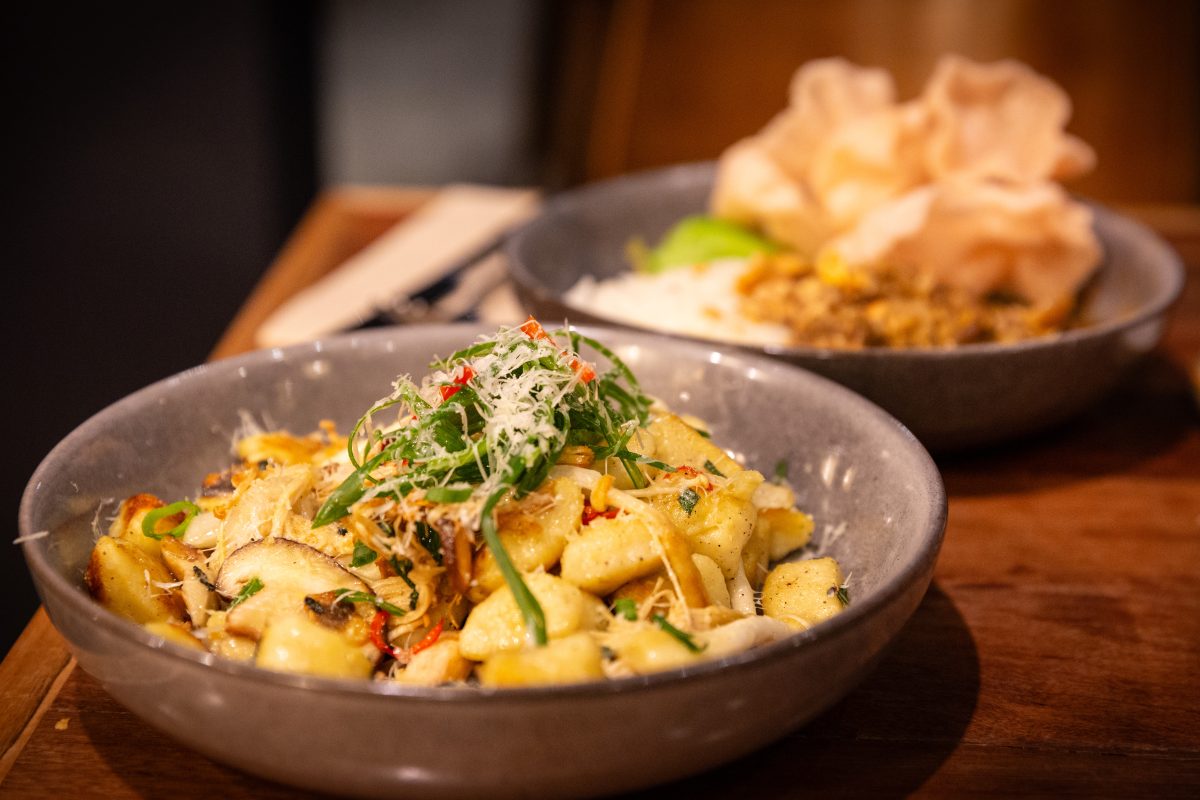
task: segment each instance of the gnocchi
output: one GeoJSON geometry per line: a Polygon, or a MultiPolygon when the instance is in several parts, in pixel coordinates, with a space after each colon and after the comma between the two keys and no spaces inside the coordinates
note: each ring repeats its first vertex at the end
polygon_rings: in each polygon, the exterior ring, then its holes
{"type": "Polygon", "coordinates": [[[502,688],[597,680],[680,668],[764,644],[838,614],[846,597],[841,569],[830,557],[778,563],[811,543],[813,519],[796,508],[792,489],[742,465],[713,442],[700,419],[676,416],[643,393],[628,368],[597,343],[587,342],[608,361],[606,370],[583,359],[576,332],[547,333],[531,318],[436,363],[420,385],[405,378],[343,438],[329,421],[304,437],[283,431],[253,432],[236,440],[231,467],[206,477],[194,499],[170,502],[142,492],[127,499],[94,547],[85,582],[99,603],[173,643],[279,671],[343,678],[377,678],[421,686],[466,682],[502,688]]]}

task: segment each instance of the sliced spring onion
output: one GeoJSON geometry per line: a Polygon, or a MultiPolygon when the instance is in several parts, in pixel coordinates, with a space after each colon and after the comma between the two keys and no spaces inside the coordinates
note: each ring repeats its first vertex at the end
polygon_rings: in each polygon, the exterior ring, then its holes
{"type": "Polygon", "coordinates": [[[695,642],[690,634],[680,630],[667,621],[667,619],[660,614],[655,613],[649,618],[664,631],[680,642],[692,653],[699,653],[706,649],[695,642]]]}
{"type": "Polygon", "coordinates": [[[347,589],[341,589],[335,598],[334,603],[346,602],[351,603],[370,603],[378,609],[386,612],[394,616],[405,616],[407,611],[385,601],[376,595],[347,589]]]}
{"type": "Polygon", "coordinates": [[[177,538],[182,537],[193,519],[201,510],[197,505],[186,500],[182,500],[171,504],[152,510],[145,515],[142,522],[142,531],[145,536],[156,540],[160,540],[167,535],[177,538]],[[181,513],[185,513],[185,519],[168,531],[161,533],[156,532],[156,525],[160,520],[181,513]]]}
{"type": "Polygon", "coordinates": [[[363,481],[364,475],[362,470],[356,470],[331,493],[314,518],[312,524],[314,528],[332,523],[346,515],[353,504],[363,497],[366,488],[363,481]]]}
{"type": "Polygon", "coordinates": [[[636,621],[638,617],[638,608],[636,602],[630,598],[619,598],[613,604],[614,612],[619,615],[630,621],[636,621]]]}
{"type": "Polygon", "coordinates": [[[473,487],[457,487],[435,486],[427,489],[425,493],[425,499],[431,502],[438,503],[457,503],[469,500],[473,493],[473,487]]]}
{"type": "Polygon", "coordinates": [[[494,513],[494,508],[506,493],[506,489],[496,492],[489,497],[482,510],[481,532],[513,596],[525,622],[527,633],[532,635],[536,644],[540,646],[548,644],[548,638],[543,610],[512,562],[498,535],[494,513]]]}

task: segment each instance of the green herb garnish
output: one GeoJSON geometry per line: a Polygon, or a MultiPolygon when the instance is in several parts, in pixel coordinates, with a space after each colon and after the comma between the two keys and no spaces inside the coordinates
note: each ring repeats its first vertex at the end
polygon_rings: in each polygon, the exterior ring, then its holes
{"type": "Polygon", "coordinates": [[[227,610],[231,610],[263,589],[265,584],[256,576],[245,583],[237,595],[232,601],[227,610]]]}
{"type": "Polygon", "coordinates": [[[416,538],[421,545],[434,559],[439,566],[443,564],[443,558],[441,538],[439,534],[432,526],[425,522],[421,521],[416,523],[415,530],[416,538]]]}
{"type": "MultiPolygon", "coordinates": [[[[479,502],[481,533],[516,600],[529,633],[539,644],[547,641],[542,610],[507,555],[496,533],[494,509],[506,496],[521,497],[539,487],[565,447],[586,445],[597,461],[611,457],[620,460],[635,488],[649,485],[641,465],[657,467],[659,463],[628,451],[629,440],[647,420],[651,403],[628,368],[609,348],[574,331],[545,332],[533,318],[518,328],[508,328],[430,365],[441,372],[418,385],[406,376],[396,380],[392,394],[375,404],[358,422],[350,436],[348,451],[354,471],[333,493],[314,517],[314,526],[332,523],[346,515],[354,504],[369,497],[400,500],[418,488],[429,502],[479,502]],[[607,361],[607,370],[584,362],[578,351],[585,344],[607,361]],[[471,377],[443,396],[446,375],[467,375],[471,377]],[[375,429],[375,417],[384,411],[402,422],[375,429]]],[[[432,527],[417,525],[416,538],[441,563],[441,543],[432,527]]]]}
{"type": "Polygon", "coordinates": [[[355,540],[353,555],[350,564],[351,568],[356,568],[373,563],[377,560],[378,554],[376,551],[362,542],[355,540]]]}
{"type": "Polygon", "coordinates": [[[394,616],[405,616],[408,612],[390,603],[375,595],[364,592],[341,589],[334,599],[333,604],[345,602],[352,603],[369,603],[382,610],[394,616]]]}
{"type": "Polygon", "coordinates": [[[774,482],[777,484],[785,483],[788,479],[789,465],[786,460],[780,459],[782,460],[777,461],[774,468],[774,482]]]}
{"type": "Polygon", "coordinates": [[[695,643],[691,635],[675,627],[664,617],[660,614],[655,613],[649,618],[655,623],[664,631],[680,642],[692,653],[700,653],[706,648],[695,643]]]}
{"type": "Polygon", "coordinates": [[[419,593],[415,584],[412,580],[409,574],[413,567],[413,562],[407,558],[400,558],[394,555],[389,560],[392,567],[397,574],[410,588],[410,610],[415,610],[419,597],[419,593]]]}
{"type": "Polygon", "coordinates": [[[850,599],[847,586],[843,584],[843,585],[837,587],[836,592],[836,596],[843,607],[847,607],[850,603],[850,599]]]}
{"type": "Polygon", "coordinates": [[[201,510],[197,505],[186,500],[183,500],[149,511],[143,519],[141,527],[143,535],[152,539],[160,540],[167,535],[178,538],[182,537],[193,519],[201,510]],[[172,516],[185,511],[185,519],[168,531],[159,534],[155,529],[158,522],[163,519],[172,516]]]}
{"type": "Polygon", "coordinates": [[[619,598],[613,604],[614,612],[619,615],[630,621],[636,621],[638,618],[638,607],[635,601],[629,598],[619,598]]]}
{"type": "Polygon", "coordinates": [[[711,474],[720,477],[725,477],[724,473],[721,472],[711,460],[705,460],[704,465],[705,469],[711,474]]]}
{"type": "Polygon", "coordinates": [[[695,507],[699,501],[699,495],[694,488],[689,487],[679,494],[678,499],[679,504],[690,517],[694,511],[695,507]]]}
{"type": "Polygon", "coordinates": [[[548,643],[544,613],[538,601],[529,588],[512,562],[498,535],[494,512],[494,508],[505,495],[508,490],[499,490],[486,500],[482,513],[481,531],[486,544],[490,549],[522,615],[527,631],[531,633],[537,646],[542,646],[548,643]]]}
{"type": "Polygon", "coordinates": [[[426,489],[425,499],[431,502],[440,503],[457,503],[469,500],[473,493],[473,488],[469,486],[465,487],[447,487],[437,486],[426,489]]]}

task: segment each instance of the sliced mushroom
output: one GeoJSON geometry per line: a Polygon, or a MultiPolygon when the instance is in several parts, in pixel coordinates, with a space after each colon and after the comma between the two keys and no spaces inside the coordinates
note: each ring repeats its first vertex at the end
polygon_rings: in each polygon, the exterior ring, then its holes
{"type": "Polygon", "coordinates": [[[164,562],[177,580],[181,581],[180,594],[185,606],[188,616],[194,626],[200,628],[204,626],[210,609],[215,608],[215,596],[211,589],[213,584],[206,565],[206,558],[200,551],[171,537],[165,537],[161,543],[161,554],[164,562]]]}
{"type": "Polygon", "coordinates": [[[205,511],[196,515],[188,526],[181,540],[184,544],[197,549],[210,549],[217,546],[222,522],[212,511],[205,511]]]}
{"type": "Polygon", "coordinates": [[[229,631],[258,639],[271,618],[281,615],[301,613],[306,610],[305,597],[341,590],[369,592],[366,584],[320,551],[301,543],[279,538],[270,538],[255,541],[241,547],[226,558],[216,580],[217,591],[228,600],[236,600],[255,579],[262,588],[240,600],[228,613],[225,626],[229,631]]]}
{"type": "Polygon", "coordinates": [[[305,465],[285,467],[276,474],[253,481],[244,494],[240,496],[229,510],[225,518],[222,531],[227,547],[239,549],[249,542],[280,533],[283,525],[296,507],[312,489],[313,481],[312,467],[305,465]]]}

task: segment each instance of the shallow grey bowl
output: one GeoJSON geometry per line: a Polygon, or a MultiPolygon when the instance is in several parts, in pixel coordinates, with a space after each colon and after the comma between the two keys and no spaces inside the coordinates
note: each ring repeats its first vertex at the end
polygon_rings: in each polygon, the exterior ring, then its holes
{"type": "Polygon", "coordinates": [[[834,620],[774,645],[690,669],[603,683],[553,688],[491,691],[468,687],[407,688],[380,682],[334,680],[274,673],[171,645],[99,607],[82,589],[82,572],[94,539],[91,523],[102,501],[148,490],[168,499],[194,494],[199,478],[226,461],[239,410],[250,410],[296,432],[312,430],[323,417],[347,426],[402,373],[423,374],[432,354],[447,355],[482,331],[469,325],[380,330],[217,362],[179,374],[120,401],[83,424],[53,450],[33,475],[19,511],[22,536],[47,529],[51,535],[23,543],[24,553],[50,618],[67,639],[81,666],[132,712],[191,748],[243,770],[297,786],[359,796],[477,797],[587,795],[636,788],[687,775],[749,753],[810,719],[844,695],[859,681],[914,610],[926,589],[943,533],[946,500],[939,476],[927,453],[897,421],[841,386],[779,362],[674,339],[623,331],[594,331],[630,363],[651,391],[677,408],[711,420],[714,437],[762,470],[786,458],[802,504],[817,518],[817,539],[844,525],[844,532],[826,548],[850,572],[852,605],[834,620]]]}
{"type": "MultiPolygon", "coordinates": [[[[875,349],[855,351],[808,347],[748,347],[822,374],[863,394],[899,418],[932,450],[951,450],[991,443],[1041,430],[1080,411],[1108,391],[1131,364],[1154,347],[1164,331],[1166,311],[1181,292],[1185,273],[1177,254],[1150,230],[1130,219],[1096,205],[1096,226],[1105,250],[1105,262],[1083,302],[1087,327],[1020,344],[977,344],[948,349],[875,349]]],[[[538,217],[509,238],[506,247],[511,273],[524,303],[543,319],[615,324],[590,309],[567,305],[563,295],[583,276],[611,277],[629,269],[625,247],[634,236],[653,242],[682,217],[704,210],[713,180],[713,164],[702,163],[645,172],[590,185],[552,198],[538,217]]]]}

